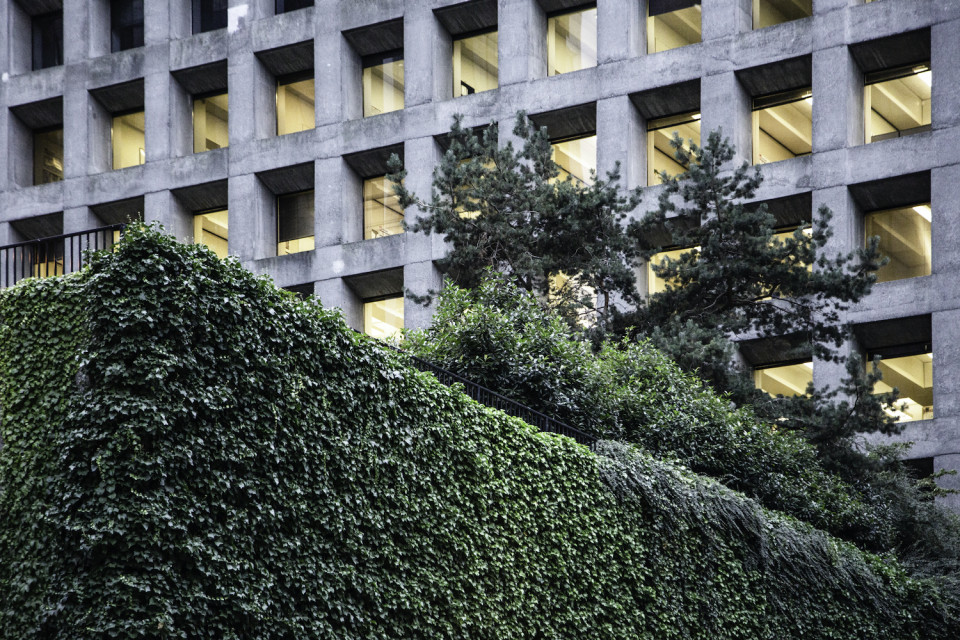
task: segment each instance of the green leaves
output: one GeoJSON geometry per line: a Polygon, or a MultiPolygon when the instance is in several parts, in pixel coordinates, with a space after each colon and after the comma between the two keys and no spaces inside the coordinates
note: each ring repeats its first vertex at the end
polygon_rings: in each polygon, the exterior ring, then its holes
{"type": "MultiPolygon", "coordinates": [[[[337,314],[303,302],[199,247],[180,245],[150,229],[133,228],[112,254],[97,255],[80,276],[22,283],[0,295],[0,364],[3,408],[0,459],[0,638],[393,638],[950,637],[958,628],[946,594],[787,518],[767,513],[741,496],[642,454],[609,444],[601,458],[564,437],[549,435],[485,407],[403,365],[399,356],[347,329],[337,314]]],[[[549,381],[550,358],[529,367],[549,381]]],[[[524,338],[549,345],[547,331],[524,338]]]]}

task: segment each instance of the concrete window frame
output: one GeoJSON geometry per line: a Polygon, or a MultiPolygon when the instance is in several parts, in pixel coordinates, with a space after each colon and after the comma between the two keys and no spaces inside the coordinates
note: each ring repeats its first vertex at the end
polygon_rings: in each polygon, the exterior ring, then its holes
{"type": "Polygon", "coordinates": [[[261,240],[266,246],[260,247],[265,257],[290,255],[297,253],[311,253],[315,247],[316,229],[316,213],[315,168],[313,161],[291,166],[274,169],[256,174],[259,179],[263,221],[260,227],[265,233],[261,240]]]}
{"type": "MultiPolygon", "coordinates": [[[[391,77],[397,76],[404,100],[398,109],[395,99],[389,110],[375,115],[384,115],[390,112],[402,110],[406,104],[406,86],[403,81],[400,69],[403,64],[404,34],[403,18],[396,18],[390,20],[343,31],[342,36],[349,46],[344,50],[341,62],[344,87],[343,117],[348,120],[373,116],[368,106],[371,91],[376,90],[377,70],[390,72],[391,77]]],[[[396,95],[396,80],[391,85],[396,95]]]]}
{"type": "Polygon", "coordinates": [[[53,98],[11,107],[10,112],[14,117],[10,119],[7,154],[11,161],[8,166],[9,175],[14,184],[23,187],[35,186],[63,180],[65,176],[65,165],[62,133],[64,125],[62,95],[53,98]],[[59,157],[41,157],[38,136],[57,131],[61,131],[59,157]],[[49,163],[51,172],[56,173],[56,162],[59,161],[59,180],[38,180],[38,168],[42,171],[49,163]]]}

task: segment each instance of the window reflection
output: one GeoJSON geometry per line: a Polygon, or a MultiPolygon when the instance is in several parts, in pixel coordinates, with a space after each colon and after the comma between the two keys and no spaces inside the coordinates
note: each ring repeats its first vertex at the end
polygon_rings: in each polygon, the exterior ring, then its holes
{"type": "Polygon", "coordinates": [[[113,118],[112,133],[113,168],[118,169],[145,164],[145,121],[144,110],[122,115],[118,115],[113,118]]]}
{"type": "Polygon", "coordinates": [[[403,211],[399,204],[399,199],[394,193],[393,186],[384,175],[363,181],[364,229],[364,239],[370,239],[403,233],[403,211]]]}
{"type": "Polygon", "coordinates": [[[498,40],[497,31],[487,33],[454,40],[453,45],[453,96],[457,97],[498,88],[498,40]]]}
{"type": "Polygon", "coordinates": [[[648,53],[655,53],[701,42],[701,0],[649,0],[647,24],[648,53]]]}
{"type": "Polygon", "coordinates": [[[929,130],[931,123],[931,99],[932,73],[927,63],[915,66],[870,74],[865,79],[865,139],[868,143],[929,130]]]}
{"type": "Polygon", "coordinates": [[[207,245],[221,260],[228,256],[228,210],[219,210],[196,214],[194,218],[194,243],[207,245]]]}
{"type": "Polygon", "coordinates": [[[560,169],[559,179],[564,180],[569,177],[584,183],[591,181],[591,172],[595,172],[596,168],[597,148],[595,135],[552,142],[553,154],[553,159],[560,169]]]}
{"type": "Polygon", "coordinates": [[[597,62],[597,8],[588,8],[548,18],[547,52],[548,56],[548,76],[556,75],[596,66],[597,62]]]}
{"type": "Polygon", "coordinates": [[[399,335],[404,327],[403,296],[399,294],[388,298],[364,302],[363,308],[364,320],[364,333],[372,337],[380,339],[389,339],[399,335]]]}
{"type": "Polygon", "coordinates": [[[277,95],[277,135],[284,135],[315,128],[315,88],[313,76],[304,77],[300,76],[278,82],[277,95]]]}
{"type": "Polygon", "coordinates": [[[659,173],[665,173],[669,175],[675,175],[686,172],[688,167],[680,163],[675,157],[675,151],[670,142],[676,132],[683,140],[688,151],[690,139],[695,145],[700,145],[700,113],[690,113],[648,121],[647,149],[648,165],[648,185],[660,184],[662,179],[659,173]]]}
{"type": "Polygon", "coordinates": [[[878,235],[880,239],[879,247],[881,254],[889,257],[889,262],[877,271],[877,281],[881,282],[930,275],[932,262],[931,237],[931,209],[929,203],[919,205],[869,213],[865,218],[865,234],[867,239],[878,235]]]}
{"type": "Polygon", "coordinates": [[[403,109],[404,105],[404,63],[401,51],[388,54],[365,58],[362,76],[363,102],[363,117],[368,117],[380,114],[403,109]]]}
{"type": "Polygon", "coordinates": [[[812,381],[812,361],[806,361],[799,363],[773,366],[754,369],[754,376],[755,387],[773,396],[781,395],[786,397],[804,395],[807,391],[807,387],[812,381]]]}
{"type": "Polygon", "coordinates": [[[754,99],[752,124],[753,132],[753,164],[761,164],[783,160],[812,153],[812,93],[808,88],[754,99]]]}
{"type": "Polygon", "coordinates": [[[193,113],[194,147],[194,154],[209,150],[228,147],[228,96],[225,92],[221,94],[195,99],[193,113]]]}

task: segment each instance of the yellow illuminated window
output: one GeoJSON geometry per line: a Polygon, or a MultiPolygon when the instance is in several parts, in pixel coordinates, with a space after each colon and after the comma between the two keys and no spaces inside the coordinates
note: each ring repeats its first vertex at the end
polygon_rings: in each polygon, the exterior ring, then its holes
{"type": "Polygon", "coordinates": [[[398,294],[397,296],[379,300],[365,302],[363,306],[364,320],[364,334],[380,339],[389,339],[398,335],[404,327],[403,297],[398,294]]]}
{"type": "Polygon", "coordinates": [[[279,196],[277,198],[278,243],[277,254],[282,255],[314,250],[314,190],[307,191],[279,196]]]}
{"type": "Polygon", "coordinates": [[[799,363],[754,369],[754,377],[755,387],[773,396],[797,396],[806,394],[808,385],[812,380],[812,362],[808,361],[799,363]]]}
{"type": "Polygon", "coordinates": [[[547,52],[548,56],[548,76],[556,75],[596,66],[597,62],[597,8],[588,8],[548,18],[547,52]]]}
{"type": "Polygon", "coordinates": [[[895,387],[899,392],[899,399],[895,407],[886,410],[901,422],[930,419],[934,418],[932,368],[932,354],[928,352],[915,355],[882,358],[878,366],[883,379],[875,385],[874,393],[890,392],[895,387]]]}
{"type": "Polygon", "coordinates": [[[283,135],[298,132],[315,128],[315,86],[313,77],[279,82],[277,90],[277,135],[283,135]]]}
{"type": "Polygon", "coordinates": [[[194,243],[203,244],[210,248],[221,259],[227,257],[228,251],[228,211],[224,209],[194,215],[194,243]]]}
{"type": "Polygon", "coordinates": [[[453,44],[453,97],[462,96],[498,88],[498,40],[497,31],[455,40],[453,44]]]}
{"type": "Polygon", "coordinates": [[[809,89],[778,94],[754,99],[752,119],[753,145],[753,164],[762,164],[791,158],[812,153],[812,95],[809,89]]]}
{"type": "Polygon", "coordinates": [[[928,65],[924,64],[902,69],[869,74],[866,79],[865,98],[865,139],[868,143],[929,130],[931,123],[931,95],[932,73],[928,65]]]}
{"type": "Polygon", "coordinates": [[[591,172],[595,172],[597,154],[596,135],[589,136],[555,142],[552,144],[554,161],[560,168],[559,180],[564,180],[569,176],[581,182],[586,183],[591,180],[591,172]]]}
{"type": "Polygon", "coordinates": [[[914,206],[870,213],[865,216],[865,234],[868,239],[878,235],[880,239],[879,248],[881,253],[889,258],[889,262],[877,271],[877,280],[881,282],[930,275],[931,271],[931,209],[929,203],[914,206]]]}
{"type": "Polygon", "coordinates": [[[50,277],[64,274],[64,240],[50,240],[28,247],[24,250],[30,254],[31,272],[31,277],[50,277]]]}
{"type": "Polygon", "coordinates": [[[700,113],[691,113],[677,116],[648,121],[647,151],[648,165],[648,185],[660,184],[662,180],[658,172],[670,175],[676,175],[684,172],[689,168],[676,161],[675,152],[670,142],[676,132],[684,141],[687,148],[691,139],[695,145],[700,145],[700,113]]]}
{"type": "Polygon", "coordinates": [[[41,132],[35,132],[33,136],[34,147],[33,151],[34,159],[34,174],[33,183],[36,185],[59,181],[63,180],[63,128],[59,128],[41,132]]]}
{"type": "Polygon", "coordinates": [[[813,15],[812,0],[753,0],[753,28],[758,29],[794,20],[805,18],[813,15]]]}
{"type": "Polygon", "coordinates": [[[364,223],[364,239],[370,239],[403,233],[403,211],[399,204],[399,199],[394,193],[392,185],[384,176],[364,180],[363,187],[364,223]]]}
{"type": "Polygon", "coordinates": [[[649,295],[666,291],[668,282],[655,274],[653,268],[655,266],[661,266],[667,258],[674,261],[678,261],[681,255],[693,251],[699,251],[699,247],[695,247],[688,249],[684,248],[664,251],[658,253],[651,257],[647,264],[647,287],[649,295]]]}
{"type": "Polygon", "coordinates": [[[362,74],[363,102],[363,116],[368,117],[388,112],[404,109],[404,63],[401,51],[393,54],[379,56],[365,62],[362,74]]]}
{"type": "Polygon", "coordinates": [[[144,111],[139,111],[113,117],[112,126],[113,169],[120,169],[145,163],[145,122],[144,111]]]}
{"type": "Polygon", "coordinates": [[[194,99],[193,118],[194,146],[194,153],[221,148],[228,146],[228,97],[226,93],[194,99]]]}
{"type": "Polygon", "coordinates": [[[647,24],[648,53],[655,53],[701,42],[701,0],[649,0],[647,24]]]}

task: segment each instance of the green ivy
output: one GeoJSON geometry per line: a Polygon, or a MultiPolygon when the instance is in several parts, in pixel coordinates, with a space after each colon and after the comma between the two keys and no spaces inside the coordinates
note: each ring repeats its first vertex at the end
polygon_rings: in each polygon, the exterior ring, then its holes
{"type": "Polygon", "coordinates": [[[602,442],[595,453],[561,436],[543,434],[402,365],[397,356],[346,328],[339,315],[295,298],[200,247],[181,245],[151,229],[132,228],[113,253],[95,255],[81,275],[26,281],[0,295],[0,356],[3,446],[0,456],[0,638],[523,638],[955,638],[960,631],[955,595],[795,520],[768,512],[740,494],[625,446],[602,442]]]}

